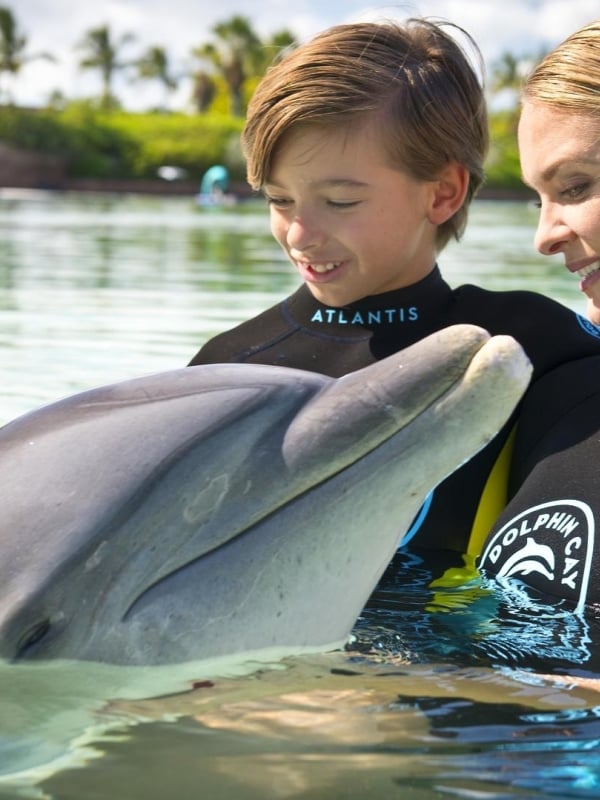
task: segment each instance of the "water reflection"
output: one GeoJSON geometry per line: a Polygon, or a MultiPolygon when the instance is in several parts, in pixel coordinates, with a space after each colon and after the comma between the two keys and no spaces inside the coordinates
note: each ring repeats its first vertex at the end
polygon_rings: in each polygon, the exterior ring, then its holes
{"type": "Polygon", "coordinates": [[[444,662],[451,664],[519,668],[544,672],[568,672],[576,669],[590,675],[600,674],[600,620],[594,612],[576,613],[558,601],[546,598],[515,579],[504,582],[487,578],[474,570],[461,569],[462,558],[454,553],[427,553],[403,552],[397,554],[370,600],[355,629],[356,641],[353,647],[361,652],[404,657],[412,663],[444,662]],[[448,580],[452,574],[462,575],[462,579],[448,580]]]}
{"type": "MultiPolygon", "coordinates": [[[[296,288],[298,279],[269,233],[267,210],[261,201],[224,209],[198,208],[190,198],[56,194],[44,192],[0,196],[0,376],[1,382],[0,423],[70,392],[184,365],[206,339],[267,307],[296,288]]],[[[532,245],[536,211],[523,204],[480,201],[472,209],[470,225],[463,243],[450,245],[441,258],[442,269],[452,285],[472,281],[493,289],[521,287],[544,291],[580,311],[585,307],[575,282],[558,262],[535,255],[532,245]]]]}
{"type": "Polygon", "coordinates": [[[8,200],[0,198],[0,376],[3,388],[0,406],[0,423],[42,404],[86,388],[185,365],[204,340],[269,305],[296,286],[296,280],[270,236],[263,203],[245,205],[238,210],[197,209],[192,199],[179,198],[78,196],[41,193],[8,200]]]}
{"type": "Polygon", "coordinates": [[[280,670],[265,670],[243,680],[222,680],[182,695],[147,701],[113,704],[106,713],[123,715],[122,727],[96,745],[105,756],[90,760],[84,769],[64,769],[41,784],[51,798],[117,797],[157,799],[169,794],[179,797],[258,798],[398,798],[413,800],[532,797],[545,798],[597,797],[599,778],[598,742],[600,731],[597,693],[583,686],[571,687],[549,678],[482,669],[369,662],[363,659],[341,662],[339,655],[289,661],[280,670]],[[139,726],[127,734],[126,720],[139,726]]]}

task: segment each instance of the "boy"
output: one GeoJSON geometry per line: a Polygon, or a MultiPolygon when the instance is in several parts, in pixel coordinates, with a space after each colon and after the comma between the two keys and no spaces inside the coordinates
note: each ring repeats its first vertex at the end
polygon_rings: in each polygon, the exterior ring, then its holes
{"type": "Polygon", "coordinates": [[[540,524],[534,533],[506,536],[499,542],[494,538],[509,517],[555,500],[564,513],[562,487],[566,469],[581,476],[578,498],[600,514],[600,486],[581,458],[594,448],[596,425],[591,403],[583,430],[575,430],[571,417],[561,436],[562,461],[539,482],[535,477],[544,455],[556,445],[547,438],[574,406],[600,392],[600,333],[562,305],[531,292],[491,292],[468,284],[453,290],[443,281],[436,259],[452,236],[458,240],[466,224],[469,204],[481,184],[488,139],[484,94],[468,57],[443,25],[413,18],[403,25],[364,23],[336,26],[291,52],[269,70],[250,102],[243,140],[250,184],[268,198],[272,233],[298,271],[304,285],[278,305],[206,343],[190,364],[237,361],[282,365],[340,376],[400,350],[438,329],[457,323],[478,324],[494,334],[511,334],[522,344],[534,366],[533,383],[522,408],[490,445],[436,488],[408,535],[418,547],[447,548],[474,555],[481,553],[485,536],[490,533],[483,566],[501,574],[527,575],[527,581],[578,606],[597,597],[591,580],[593,531],[587,533],[580,549],[581,567],[569,586],[561,581],[568,543],[540,524]],[[550,570],[528,557],[532,545],[538,554],[552,550],[556,562],[550,570]],[[512,457],[510,433],[520,412],[522,420],[512,457]],[[567,367],[569,385],[559,377],[561,368],[567,367]],[[492,469],[498,460],[511,468],[499,471],[492,469]],[[543,442],[539,459],[530,455],[543,442]],[[509,499],[503,517],[490,529],[509,499]]]}

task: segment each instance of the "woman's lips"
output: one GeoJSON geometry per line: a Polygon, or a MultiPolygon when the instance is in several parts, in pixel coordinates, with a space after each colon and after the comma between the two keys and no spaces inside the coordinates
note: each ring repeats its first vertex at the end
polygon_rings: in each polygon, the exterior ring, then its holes
{"type": "Polygon", "coordinates": [[[580,288],[583,290],[596,283],[600,278],[600,259],[589,262],[580,267],[576,265],[567,265],[567,268],[573,273],[578,275],[580,279],[580,288]]]}
{"type": "Polygon", "coordinates": [[[580,282],[580,290],[584,291],[588,290],[591,286],[597,284],[600,279],[600,268],[599,268],[587,274],[580,282]]]}

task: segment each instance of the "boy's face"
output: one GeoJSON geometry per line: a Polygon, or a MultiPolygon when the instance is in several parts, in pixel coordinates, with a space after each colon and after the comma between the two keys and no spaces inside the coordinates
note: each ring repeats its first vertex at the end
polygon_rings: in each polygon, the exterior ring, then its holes
{"type": "Polygon", "coordinates": [[[324,304],[339,307],[364,297],[411,285],[426,276],[435,264],[435,242],[436,226],[428,218],[435,191],[435,183],[419,181],[389,166],[378,132],[367,124],[362,127],[347,129],[300,128],[291,131],[282,138],[274,156],[270,173],[263,189],[270,206],[271,230],[314,296],[324,304]]]}

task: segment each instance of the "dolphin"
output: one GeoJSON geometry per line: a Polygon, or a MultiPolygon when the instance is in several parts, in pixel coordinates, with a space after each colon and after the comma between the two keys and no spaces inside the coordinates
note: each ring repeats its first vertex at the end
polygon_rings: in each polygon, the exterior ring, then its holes
{"type": "Polygon", "coordinates": [[[22,416],[0,428],[0,657],[9,661],[72,659],[120,665],[167,665],[255,653],[294,653],[331,650],[346,643],[356,620],[429,491],[488,442],[509,418],[529,383],[532,366],[517,341],[467,324],[439,331],[411,347],[339,379],[283,367],[243,364],[213,364],[146,376],[76,394],[22,416]]]}

